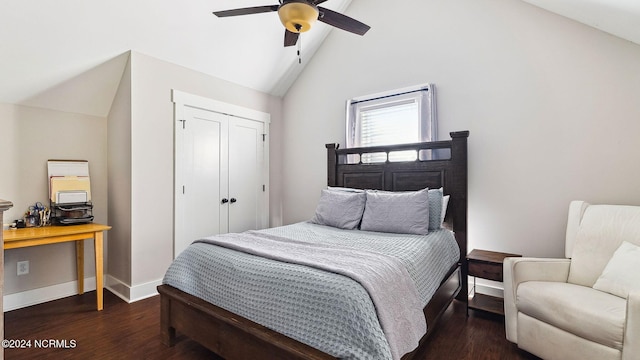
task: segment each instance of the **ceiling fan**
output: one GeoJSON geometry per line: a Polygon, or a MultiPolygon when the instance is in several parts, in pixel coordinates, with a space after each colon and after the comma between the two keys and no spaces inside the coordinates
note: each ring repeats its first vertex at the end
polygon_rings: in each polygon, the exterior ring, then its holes
{"type": "Polygon", "coordinates": [[[318,5],[328,0],[279,0],[279,4],[236,9],[212,12],[219,17],[226,17],[271,12],[277,11],[281,21],[285,27],[284,46],[293,46],[298,42],[299,34],[309,30],[314,22],[317,20],[338,28],[347,31],[360,35],[364,35],[371,27],[345,15],[336,12],[319,6],[318,5]]]}

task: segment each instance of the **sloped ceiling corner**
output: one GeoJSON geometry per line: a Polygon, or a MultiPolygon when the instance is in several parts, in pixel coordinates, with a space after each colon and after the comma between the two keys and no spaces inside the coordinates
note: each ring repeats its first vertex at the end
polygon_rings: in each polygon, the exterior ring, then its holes
{"type": "MultiPolygon", "coordinates": [[[[278,96],[283,96],[332,28],[322,23],[317,23],[312,30],[301,36],[303,64],[299,66],[295,47],[283,48],[284,29],[275,12],[228,18],[218,18],[211,13],[218,10],[274,4],[277,0],[222,0],[218,1],[192,0],[188,2],[145,0],[134,1],[116,0],[105,2],[66,0],[50,2],[27,0],[23,1],[5,1],[0,4],[0,23],[6,31],[0,31],[0,42],[3,48],[0,58],[0,103],[19,104],[101,116],[106,116],[125,62],[120,56],[127,51],[134,51],[253,89],[278,96]]],[[[352,0],[329,0],[322,6],[342,13],[352,0]]]]}
{"type": "Polygon", "coordinates": [[[129,57],[129,52],[126,52],[97,65],[60,83],[36,93],[20,101],[19,104],[56,110],[67,112],[106,117],[110,111],[111,105],[121,80],[123,72],[129,57]]]}
{"type": "Polygon", "coordinates": [[[640,45],[640,1],[636,0],[523,0],[523,1],[574,20],[635,43],[640,45]]]}

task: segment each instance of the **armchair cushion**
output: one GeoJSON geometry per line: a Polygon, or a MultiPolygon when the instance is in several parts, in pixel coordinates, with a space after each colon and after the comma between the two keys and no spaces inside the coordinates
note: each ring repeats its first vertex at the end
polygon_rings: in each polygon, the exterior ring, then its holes
{"type": "Polygon", "coordinates": [[[615,349],[622,350],[622,346],[627,303],[625,299],[587,287],[568,283],[539,281],[527,281],[519,285],[517,291],[517,307],[520,312],[560,329],[586,339],[615,349]]]}
{"type": "Polygon", "coordinates": [[[617,249],[593,287],[595,289],[607,292],[620,297],[627,298],[630,291],[635,290],[640,291],[640,273],[637,269],[638,264],[640,264],[640,247],[625,241],[621,246],[617,249]]]}
{"type": "Polygon", "coordinates": [[[579,225],[576,230],[571,258],[572,258],[568,282],[575,284],[592,287],[621,243],[625,241],[633,244],[640,245],[640,206],[606,205],[589,205],[584,211],[579,225]]]}

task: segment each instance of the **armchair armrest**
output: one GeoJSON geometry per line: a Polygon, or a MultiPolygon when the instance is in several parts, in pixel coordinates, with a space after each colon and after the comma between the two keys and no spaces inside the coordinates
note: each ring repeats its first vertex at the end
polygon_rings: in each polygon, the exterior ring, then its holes
{"type": "Polygon", "coordinates": [[[504,305],[506,338],[513,343],[517,342],[517,318],[516,295],[517,288],[520,283],[528,281],[539,281],[566,282],[568,278],[571,259],[530,258],[519,258],[513,257],[504,259],[503,267],[504,305]]]}
{"type": "Polygon", "coordinates": [[[626,322],[624,332],[622,359],[625,360],[636,360],[640,359],[640,291],[631,291],[627,299],[627,307],[626,322]]]}

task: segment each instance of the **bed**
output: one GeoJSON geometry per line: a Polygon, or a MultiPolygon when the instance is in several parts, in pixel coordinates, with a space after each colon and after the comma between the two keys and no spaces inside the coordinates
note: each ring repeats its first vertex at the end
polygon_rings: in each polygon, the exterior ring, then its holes
{"type": "MultiPolygon", "coordinates": [[[[427,188],[434,189],[442,188],[449,198],[444,225],[448,230],[431,232],[437,234],[449,232],[455,240],[457,259],[440,274],[435,288],[428,291],[428,301],[421,311],[428,325],[426,333],[419,340],[420,345],[424,343],[431,332],[436,328],[439,318],[454,298],[467,301],[467,266],[465,260],[467,244],[467,140],[469,133],[464,131],[451,133],[451,140],[433,142],[364,148],[340,149],[334,144],[327,144],[328,186],[352,189],[376,189],[394,192],[417,191],[427,188]],[[403,151],[414,151],[420,155],[416,161],[366,163],[346,161],[355,157],[361,159],[369,153],[386,154],[387,158],[403,151]]],[[[224,310],[233,308],[226,304],[225,308],[215,305],[204,296],[194,296],[198,292],[180,290],[178,285],[173,286],[166,283],[157,287],[161,297],[161,332],[163,344],[170,346],[176,342],[176,332],[186,335],[226,359],[336,359],[325,347],[326,353],[317,349],[323,346],[310,346],[311,341],[298,341],[292,336],[283,335],[288,331],[275,331],[272,325],[264,326],[234,312],[224,310]]],[[[265,231],[272,237],[278,237],[289,231],[325,234],[323,229],[313,224],[304,223],[265,231]]],[[[231,246],[239,246],[235,242],[242,243],[233,235],[226,235],[231,246]]],[[[419,351],[419,347],[404,355],[401,359],[410,359],[419,351]]],[[[229,249],[222,257],[233,266],[235,259],[228,261],[229,249]]],[[[289,318],[277,320],[287,325],[289,318]]],[[[292,316],[289,322],[294,323],[300,321],[292,316]]],[[[381,242],[396,241],[381,237],[381,242]]],[[[342,236],[340,232],[335,231],[335,236],[342,236]]],[[[216,241],[223,241],[222,237],[216,237],[216,241]]],[[[204,246],[202,242],[191,246],[204,246]]],[[[385,318],[379,314],[382,324],[385,318]]],[[[424,290],[419,295],[424,296],[424,290]]]]}

